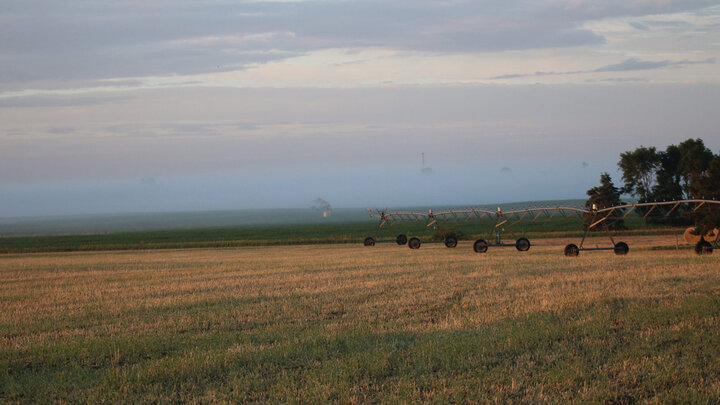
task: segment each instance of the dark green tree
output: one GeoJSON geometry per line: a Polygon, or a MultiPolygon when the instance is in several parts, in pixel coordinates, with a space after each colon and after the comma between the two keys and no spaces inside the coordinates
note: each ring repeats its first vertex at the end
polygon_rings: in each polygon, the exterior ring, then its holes
{"type": "MultiPolygon", "coordinates": [[[[705,146],[702,139],[689,138],[678,145],[669,145],[665,151],[658,152],[655,147],[641,147],[621,154],[618,165],[623,174],[624,185],[621,191],[636,196],[640,202],[653,201],[669,201],[693,198],[711,198],[717,187],[713,189],[710,171],[711,162],[716,158],[710,149],[705,146]]],[[[697,218],[690,209],[680,207],[673,209],[658,207],[653,209],[638,207],[637,212],[646,216],[649,222],[671,225],[692,225],[697,218]]]]}
{"type": "Polygon", "coordinates": [[[700,190],[696,188],[696,182],[700,179],[704,177],[714,156],[711,150],[706,147],[701,139],[693,139],[691,138],[677,145],[681,156],[678,166],[683,178],[683,185],[686,197],[697,198],[702,197],[700,190]]]}
{"type": "MultiPolygon", "coordinates": [[[[600,186],[594,187],[587,191],[588,199],[584,205],[589,209],[601,209],[625,204],[620,200],[621,190],[616,187],[608,173],[602,173],[600,180],[600,186]]],[[[622,212],[618,211],[605,222],[607,229],[615,229],[613,230],[626,229],[622,217],[622,212]]],[[[593,216],[589,216],[585,218],[585,227],[588,227],[597,218],[593,216]]],[[[598,230],[596,227],[592,230],[598,230]]]]}
{"type": "MultiPolygon", "coordinates": [[[[697,178],[694,183],[695,188],[701,197],[708,199],[720,200],[720,154],[710,162],[704,176],[697,178]]],[[[713,205],[697,211],[695,216],[697,232],[701,235],[707,233],[710,229],[720,227],[720,210],[713,205]]]]}
{"type": "MultiPolygon", "coordinates": [[[[669,145],[666,150],[658,153],[659,159],[659,164],[656,174],[656,184],[653,186],[650,198],[655,201],[665,201],[680,200],[685,198],[683,183],[683,174],[680,168],[680,164],[682,156],[681,152],[678,146],[674,145],[669,145]]],[[[667,217],[668,209],[658,208],[653,210],[645,209],[638,209],[639,213],[648,215],[647,221],[653,223],[657,223],[676,226],[693,224],[692,214],[681,207],[672,210],[669,216],[667,217]]]]}
{"type": "Polygon", "coordinates": [[[625,184],[622,191],[628,193],[635,195],[641,201],[648,201],[651,196],[652,188],[656,178],[656,172],[660,165],[660,156],[657,152],[655,147],[647,147],[641,146],[633,151],[629,151],[622,153],[618,165],[623,173],[623,180],[625,184]]]}
{"type": "Polygon", "coordinates": [[[678,200],[684,198],[682,182],[683,180],[683,174],[680,169],[681,153],[680,149],[674,145],[669,145],[664,152],[659,152],[659,164],[656,173],[656,184],[653,186],[651,196],[653,200],[662,201],[678,200]]]}

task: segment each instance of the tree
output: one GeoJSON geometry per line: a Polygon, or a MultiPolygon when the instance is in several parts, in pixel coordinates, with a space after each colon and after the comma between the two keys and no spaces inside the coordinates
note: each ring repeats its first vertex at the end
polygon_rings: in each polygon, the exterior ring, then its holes
{"type": "MultiPolygon", "coordinates": [[[[586,208],[591,209],[601,209],[625,204],[620,200],[621,190],[616,187],[608,173],[602,173],[600,180],[600,186],[594,187],[587,191],[588,199],[585,204],[586,208]]],[[[606,222],[608,229],[625,229],[624,221],[621,216],[622,213],[618,211],[610,218],[606,222]]],[[[587,217],[585,220],[585,227],[589,226],[595,217],[587,217]]]]}
{"type": "MultiPolygon", "coordinates": [[[[623,173],[624,186],[621,191],[632,194],[642,202],[651,201],[669,201],[693,198],[718,198],[718,168],[714,166],[717,158],[704,144],[702,139],[689,138],[678,145],[669,145],[665,151],[658,152],[655,147],[641,147],[621,154],[618,165],[623,173]],[[711,165],[715,171],[711,172],[711,165]]],[[[681,207],[671,209],[638,207],[636,212],[647,217],[647,221],[675,225],[689,225],[694,223],[696,218],[692,210],[681,207]]],[[[707,220],[703,219],[699,222],[706,226],[708,222],[716,221],[711,215],[707,220]]]]}
{"type": "MultiPolygon", "coordinates": [[[[680,200],[685,198],[684,189],[682,184],[683,180],[683,175],[680,169],[680,165],[682,154],[678,146],[673,145],[669,145],[664,152],[658,152],[659,160],[659,164],[656,174],[656,184],[652,187],[651,199],[655,201],[665,201],[680,200]]],[[[667,209],[658,208],[653,210],[645,209],[637,209],[641,214],[647,214],[647,221],[653,223],[659,223],[676,226],[693,224],[692,214],[681,207],[672,210],[671,216],[667,216],[667,209]]]]}
{"type": "MultiPolygon", "coordinates": [[[[694,184],[701,198],[709,199],[720,200],[720,155],[715,157],[709,164],[704,176],[697,179],[694,184]]],[[[704,235],[711,229],[720,226],[720,210],[713,206],[696,211],[696,230],[700,235],[704,235]]]]}
{"type": "Polygon", "coordinates": [[[648,201],[656,178],[656,172],[660,164],[660,156],[657,152],[655,147],[647,147],[641,146],[633,151],[628,151],[621,154],[621,158],[618,164],[623,173],[623,179],[625,184],[622,191],[635,195],[642,201],[648,201]]]}
{"type": "Polygon", "coordinates": [[[696,189],[695,183],[700,179],[704,177],[705,173],[714,157],[712,151],[706,147],[701,139],[693,139],[691,138],[677,145],[681,156],[678,167],[682,175],[684,183],[684,191],[688,197],[702,197],[700,190],[696,189]]]}
{"type": "Polygon", "coordinates": [[[682,157],[680,149],[674,145],[669,145],[664,152],[658,152],[659,164],[656,173],[656,183],[652,190],[651,196],[654,200],[661,201],[679,200],[684,198],[682,185],[683,175],[680,169],[680,162],[682,157]]]}

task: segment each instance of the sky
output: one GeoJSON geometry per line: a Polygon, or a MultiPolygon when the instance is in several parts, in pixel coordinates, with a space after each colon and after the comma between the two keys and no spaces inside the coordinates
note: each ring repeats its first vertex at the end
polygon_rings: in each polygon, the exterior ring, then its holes
{"type": "Polygon", "coordinates": [[[609,172],[618,185],[621,181],[617,166],[620,153],[642,145],[663,148],[690,138],[702,138],[715,153],[720,153],[720,5],[717,0],[653,0],[357,1],[7,0],[0,3],[0,217],[101,213],[309,207],[318,196],[341,208],[428,205],[466,205],[585,197],[585,190],[598,184],[601,172],[609,172]],[[431,170],[422,171],[421,153],[431,170]]]}

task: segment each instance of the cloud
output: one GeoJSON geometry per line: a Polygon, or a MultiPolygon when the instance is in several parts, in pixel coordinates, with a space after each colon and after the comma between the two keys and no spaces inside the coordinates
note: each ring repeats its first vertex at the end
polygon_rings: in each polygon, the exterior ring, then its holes
{"type": "Polygon", "coordinates": [[[198,138],[205,139],[222,135],[244,133],[251,131],[256,131],[262,129],[263,125],[249,122],[213,123],[184,123],[167,122],[163,123],[131,123],[110,125],[99,129],[101,131],[116,136],[138,138],[198,138]]]}
{"type": "Polygon", "coordinates": [[[22,129],[16,128],[9,128],[2,130],[2,132],[5,137],[18,137],[26,135],[26,131],[22,129]]]}
{"type": "MultiPolygon", "coordinates": [[[[143,124],[121,124],[108,126],[103,130],[109,133],[125,137],[142,138],[167,138],[190,137],[198,137],[207,138],[221,135],[221,129],[226,127],[226,125],[199,124],[197,123],[177,123],[143,124]]],[[[234,123],[231,127],[238,127],[234,123]]]]}
{"type": "Polygon", "coordinates": [[[72,133],[76,131],[76,128],[69,126],[58,126],[54,127],[47,128],[47,132],[53,134],[68,134],[72,133]]]}
{"type": "Polygon", "coordinates": [[[639,21],[630,22],[629,25],[636,29],[643,31],[648,31],[655,27],[668,28],[685,28],[694,27],[693,24],[687,21],[673,20],[648,20],[650,21],[637,22],[639,21]]]}
{"type": "MultiPolygon", "coordinates": [[[[656,61],[644,61],[633,58],[630,58],[616,64],[608,65],[594,69],[558,72],[542,72],[542,71],[524,74],[508,74],[491,77],[490,80],[511,79],[517,78],[549,76],[568,75],[594,73],[651,70],[671,67],[678,68],[682,68],[689,65],[708,64],[712,64],[716,63],[716,59],[712,58],[696,61],[687,60],[673,61],[668,60],[656,61]]],[[[614,81],[618,82],[627,81],[636,81],[639,79],[620,79],[606,79],[606,81],[614,81]]]]}
{"type": "MultiPolygon", "coordinates": [[[[622,71],[645,70],[664,68],[674,63],[668,60],[658,61],[641,61],[634,58],[631,58],[617,64],[609,65],[596,69],[592,72],[613,72],[622,71]]],[[[674,64],[679,66],[682,62],[677,62],[674,64]]]]}
{"type": "Polygon", "coordinates": [[[632,22],[630,23],[629,23],[632,27],[637,29],[639,30],[646,31],[650,29],[647,25],[639,22],[632,22]]]}
{"type": "Polygon", "coordinates": [[[641,16],[700,9],[717,3],[710,0],[670,0],[662,2],[611,0],[600,3],[591,1],[568,1],[538,2],[530,0],[507,2],[439,2],[431,0],[385,2],[380,0],[277,2],[234,2],[172,1],[168,0],[88,3],[81,0],[50,2],[42,0],[27,0],[20,2],[5,2],[0,7],[0,83],[5,87],[18,83],[40,80],[96,79],[195,74],[226,70],[241,70],[253,65],[296,56],[318,50],[338,48],[349,49],[367,47],[442,53],[459,52],[479,52],[566,47],[599,44],[605,41],[602,36],[583,27],[584,22],[622,16],[641,16]]]}
{"type": "Polygon", "coordinates": [[[633,83],[648,82],[648,79],[642,78],[633,78],[620,77],[616,78],[594,79],[588,79],[587,82],[590,83],[633,83]]]}
{"type": "Polygon", "coordinates": [[[547,72],[539,71],[534,73],[522,74],[508,74],[491,77],[490,80],[509,79],[529,77],[537,77],[548,76],[565,75],[574,74],[587,73],[591,71],[575,71],[557,72],[553,71],[547,72]]]}
{"type": "Polygon", "coordinates": [[[683,67],[688,65],[705,64],[714,64],[717,60],[714,58],[697,61],[684,60],[678,61],[662,60],[664,61],[642,61],[634,58],[630,58],[620,63],[606,66],[596,69],[592,72],[615,72],[624,71],[647,70],[658,69],[668,67],[683,67]]]}
{"type": "Polygon", "coordinates": [[[690,23],[686,21],[648,21],[646,24],[653,27],[691,27],[694,26],[690,23]]]}
{"type": "Polygon", "coordinates": [[[16,97],[4,99],[0,98],[0,108],[24,108],[47,107],[66,107],[89,106],[105,104],[116,104],[125,103],[134,99],[132,96],[107,96],[55,97],[27,96],[29,97],[16,97]]]}

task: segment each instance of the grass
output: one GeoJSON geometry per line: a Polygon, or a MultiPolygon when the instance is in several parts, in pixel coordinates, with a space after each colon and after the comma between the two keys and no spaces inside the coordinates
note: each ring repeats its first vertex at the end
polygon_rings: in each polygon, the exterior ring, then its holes
{"type": "Polygon", "coordinates": [[[717,256],[701,257],[686,251],[650,251],[650,247],[663,237],[630,237],[631,253],[623,258],[601,251],[567,259],[560,252],[565,241],[544,240],[522,255],[512,249],[492,249],[485,255],[474,254],[466,241],[454,250],[430,244],[417,251],[385,244],[370,248],[353,245],[261,247],[159,251],[19,254],[0,256],[0,402],[346,402],[596,402],[611,403],[660,402],[717,403],[720,399],[720,277],[717,256]]]}

